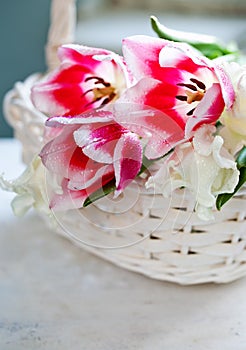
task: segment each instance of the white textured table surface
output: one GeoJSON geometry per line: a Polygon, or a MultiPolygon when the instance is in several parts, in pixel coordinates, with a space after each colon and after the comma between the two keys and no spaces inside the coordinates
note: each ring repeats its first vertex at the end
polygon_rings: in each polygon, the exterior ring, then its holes
{"type": "MultiPolygon", "coordinates": [[[[168,283],[158,282],[116,267],[93,256],[74,246],[64,238],[57,236],[46,229],[41,219],[32,212],[20,220],[13,216],[9,204],[14,195],[0,191],[0,350],[33,350],[37,349],[48,350],[153,350],[186,350],[190,349],[199,350],[246,350],[246,278],[228,285],[214,285],[210,284],[191,287],[184,287],[168,283]]],[[[5,171],[7,177],[13,178],[20,172],[21,168],[18,142],[9,140],[0,140],[0,172],[5,171]]]]}

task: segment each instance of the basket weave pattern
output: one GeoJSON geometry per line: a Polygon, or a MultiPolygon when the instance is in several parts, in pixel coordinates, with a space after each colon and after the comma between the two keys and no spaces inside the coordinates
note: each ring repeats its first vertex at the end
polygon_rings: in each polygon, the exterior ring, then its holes
{"type": "MultiPolygon", "coordinates": [[[[111,208],[107,209],[107,200],[102,200],[84,209],[71,211],[69,215],[65,215],[56,227],[57,232],[67,236],[76,244],[118,265],[133,271],[142,273],[152,278],[186,284],[192,284],[208,282],[228,282],[236,279],[246,274],[246,196],[243,192],[226,204],[221,212],[215,212],[215,219],[212,223],[199,220],[194,212],[194,204],[189,194],[180,190],[174,193],[169,202],[160,194],[152,194],[141,191],[131,200],[131,190],[127,195],[131,204],[126,212],[116,215],[111,208]],[[117,249],[101,248],[99,247],[118,247],[117,249]],[[70,232],[65,228],[71,228],[70,232]]],[[[15,137],[20,140],[23,148],[23,159],[27,163],[41,150],[43,139],[42,138],[45,116],[35,109],[30,99],[30,88],[41,76],[33,74],[23,83],[17,83],[13,89],[5,96],[4,109],[6,118],[15,131],[15,137]]],[[[71,39],[73,29],[74,13],[71,9],[74,5],[73,1],[60,1],[53,1],[53,21],[49,38],[53,39],[47,43],[47,61],[49,67],[54,66],[55,58],[56,37],[59,45],[71,39]],[[61,13],[57,17],[57,11],[70,14],[71,18],[65,17],[67,25],[58,25],[62,18],[61,13]],[[63,28],[63,39],[57,35],[57,27],[63,28]],[[70,11],[66,12],[67,6],[70,6],[70,11]]]]}

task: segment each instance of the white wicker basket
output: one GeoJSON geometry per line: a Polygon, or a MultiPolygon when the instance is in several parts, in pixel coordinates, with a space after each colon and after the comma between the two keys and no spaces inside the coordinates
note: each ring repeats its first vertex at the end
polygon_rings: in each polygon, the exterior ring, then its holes
{"type": "MultiPolygon", "coordinates": [[[[84,209],[71,211],[57,218],[56,231],[65,235],[77,244],[99,256],[127,269],[141,273],[155,279],[170,281],[182,284],[193,284],[209,282],[228,282],[246,275],[246,196],[242,193],[225,205],[222,211],[215,213],[215,222],[206,222],[199,220],[193,210],[194,204],[188,193],[181,192],[175,192],[169,202],[159,194],[154,195],[143,190],[141,184],[137,187],[128,189],[119,204],[112,201],[107,197],[84,209]]],[[[6,118],[15,131],[15,137],[21,141],[23,148],[23,159],[27,163],[40,151],[43,140],[43,131],[45,116],[34,108],[30,99],[30,87],[39,79],[39,75],[32,75],[23,83],[18,82],[13,89],[6,96],[4,102],[4,109],[6,118]]],[[[61,44],[73,41],[75,17],[75,8],[73,0],[53,0],[52,5],[51,18],[52,22],[50,30],[46,53],[48,68],[53,68],[57,65],[56,48],[61,44]]]]}

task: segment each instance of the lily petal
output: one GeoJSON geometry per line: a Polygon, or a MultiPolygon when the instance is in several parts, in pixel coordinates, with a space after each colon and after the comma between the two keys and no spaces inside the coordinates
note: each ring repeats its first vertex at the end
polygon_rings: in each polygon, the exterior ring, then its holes
{"type": "MultiPolygon", "coordinates": [[[[81,84],[90,72],[79,65],[67,67],[66,69],[58,70],[52,73],[41,82],[37,84],[32,88],[31,97],[32,100],[37,109],[48,115],[80,114],[89,109],[85,107],[91,102],[89,95],[85,95],[85,91],[82,87],[81,84]]],[[[91,89],[89,85],[86,89],[91,89]]]]}
{"type": "Polygon", "coordinates": [[[98,177],[97,181],[92,182],[90,186],[84,189],[76,190],[70,189],[70,184],[68,179],[64,178],[62,182],[62,186],[63,194],[54,194],[50,201],[50,208],[56,211],[62,211],[79,208],[83,207],[84,201],[93,193],[99,189],[114,178],[114,172],[112,168],[112,171],[105,171],[102,177],[98,177]]]}
{"type": "Polygon", "coordinates": [[[224,70],[221,66],[215,65],[214,68],[215,73],[221,86],[222,94],[225,104],[225,105],[229,110],[231,108],[235,100],[235,93],[230,77],[226,74],[224,70]]]}
{"type": "Polygon", "coordinates": [[[32,89],[31,96],[33,102],[37,109],[49,115],[77,115],[110,102],[120,94],[126,87],[128,80],[127,72],[122,58],[114,53],[106,50],[75,45],[69,45],[59,48],[59,56],[61,60],[60,68],[47,75],[41,82],[34,85],[32,89]]]}
{"type": "Polygon", "coordinates": [[[66,177],[69,168],[69,164],[74,153],[77,147],[78,146],[74,143],[73,136],[73,131],[76,130],[76,126],[68,126],[66,129],[59,133],[57,137],[47,143],[42,149],[40,153],[40,156],[45,167],[52,173],[61,174],[66,177]]]}
{"type": "Polygon", "coordinates": [[[161,68],[159,64],[159,54],[162,48],[166,45],[167,41],[157,38],[141,35],[133,36],[124,39],[122,45],[123,55],[130,70],[135,78],[138,80],[144,77],[149,76],[154,78],[158,78],[161,73],[161,68]]]}
{"type": "Polygon", "coordinates": [[[118,101],[114,104],[114,110],[113,114],[116,121],[126,128],[142,137],[147,139],[148,143],[145,152],[146,157],[150,159],[159,158],[165,154],[181,140],[183,139],[185,123],[180,117],[180,111],[173,110],[174,99],[169,97],[163,98],[163,90],[165,91],[166,87],[161,83],[153,79],[145,78],[133,87],[127,90],[118,101]],[[165,110],[168,114],[164,112],[165,110]]]}
{"type": "Polygon", "coordinates": [[[191,132],[198,128],[201,124],[211,124],[217,121],[224,109],[224,101],[222,95],[220,84],[214,83],[207,91],[201,102],[198,105],[194,113],[193,117],[188,119],[186,124],[185,133],[186,137],[191,137],[191,132]]]}
{"type": "Polygon", "coordinates": [[[185,70],[191,73],[196,72],[199,67],[204,66],[208,67],[208,60],[202,56],[200,52],[193,48],[189,45],[185,43],[176,43],[168,41],[166,45],[161,49],[159,56],[159,63],[161,67],[175,67],[178,69],[185,70]]]}
{"type": "Polygon", "coordinates": [[[101,123],[83,126],[74,132],[74,138],[76,143],[79,147],[83,148],[83,152],[90,158],[100,163],[112,163],[113,159],[113,155],[116,144],[123,133],[127,132],[122,126],[114,122],[113,122],[103,124],[101,123]]]}
{"type": "Polygon", "coordinates": [[[64,179],[62,183],[62,187],[63,193],[61,194],[54,194],[51,199],[50,202],[50,209],[57,211],[63,210],[62,211],[71,209],[80,208],[82,207],[85,200],[88,196],[88,192],[84,189],[79,191],[74,191],[69,189],[68,186],[68,179],[64,179]]]}
{"type": "Polygon", "coordinates": [[[95,48],[76,44],[66,44],[58,48],[58,56],[61,62],[72,65],[72,64],[87,65],[90,70],[94,63],[95,66],[99,63],[95,60],[90,58],[96,55],[111,55],[111,51],[99,48],[95,48]],[[85,56],[89,60],[87,61],[86,62],[85,56]]]}
{"type": "Polygon", "coordinates": [[[95,177],[98,170],[102,165],[95,162],[86,156],[82,149],[76,145],[73,137],[73,133],[76,129],[77,126],[67,126],[55,139],[47,143],[43,148],[40,154],[42,161],[45,166],[50,172],[51,174],[55,174],[70,179],[72,183],[86,183],[95,177]]]}
{"type": "Polygon", "coordinates": [[[135,134],[131,133],[123,134],[117,143],[114,154],[114,161],[113,161],[115,173],[116,183],[116,187],[115,196],[117,197],[129,184],[137,175],[140,170],[142,162],[142,147],[139,138],[135,134]]]}
{"type": "Polygon", "coordinates": [[[114,169],[112,165],[112,164],[99,167],[92,172],[91,161],[88,161],[88,171],[86,171],[86,170],[77,177],[73,177],[73,179],[70,179],[67,185],[69,190],[78,190],[87,189],[91,187],[92,186],[96,186],[96,189],[103,187],[105,184],[114,178],[114,169]]]}
{"type": "Polygon", "coordinates": [[[48,118],[46,122],[46,126],[55,127],[60,127],[64,125],[82,124],[86,124],[102,122],[106,122],[114,119],[111,113],[111,112],[103,110],[92,110],[94,111],[89,111],[84,113],[80,115],[74,116],[69,115],[65,116],[56,116],[48,118]]]}

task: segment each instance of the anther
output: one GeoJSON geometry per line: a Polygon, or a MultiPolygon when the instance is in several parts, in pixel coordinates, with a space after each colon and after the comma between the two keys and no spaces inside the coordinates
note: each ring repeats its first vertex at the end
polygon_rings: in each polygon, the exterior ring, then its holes
{"type": "Polygon", "coordinates": [[[204,83],[199,80],[195,79],[196,78],[191,78],[190,81],[196,84],[198,87],[199,88],[203,90],[206,90],[206,87],[204,83]]]}
{"type": "Polygon", "coordinates": [[[197,91],[197,87],[196,86],[192,84],[178,83],[177,86],[187,87],[188,88],[194,91],[197,91]]]}
{"type": "Polygon", "coordinates": [[[177,99],[181,101],[187,101],[187,96],[181,95],[177,95],[176,98],[177,99]]]}
{"type": "Polygon", "coordinates": [[[186,115],[188,116],[192,116],[195,110],[195,108],[191,109],[186,115]]]}
{"type": "Polygon", "coordinates": [[[104,99],[99,107],[99,108],[102,107],[113,100],[115,98],[116,94],[117,93],[112,92],[109,96],[104,99]]]}
{"type": "Polygon", "coordinates": [[[88,76],[85,80],[85,82],[88,82],[90,80],[96,80],[95,83],[96,84],[101,84],[105,86],[105,87],[109,87],[110,85],[110,83],[104,81],[104,79],[99,77],[93,76],[89,77],[88,76]]]}

